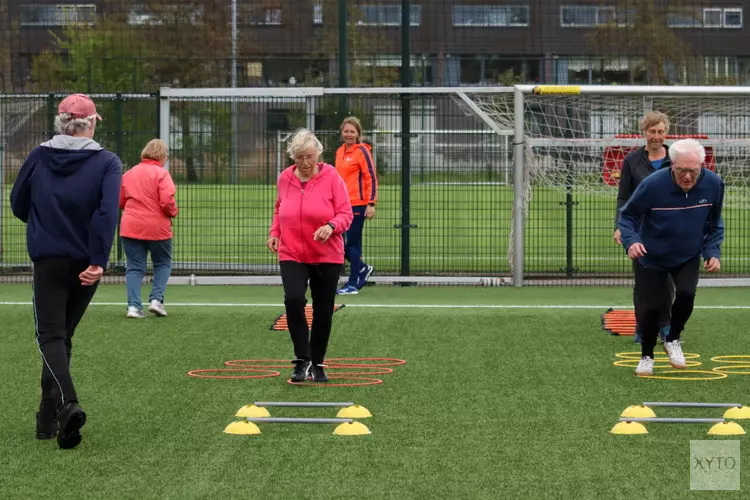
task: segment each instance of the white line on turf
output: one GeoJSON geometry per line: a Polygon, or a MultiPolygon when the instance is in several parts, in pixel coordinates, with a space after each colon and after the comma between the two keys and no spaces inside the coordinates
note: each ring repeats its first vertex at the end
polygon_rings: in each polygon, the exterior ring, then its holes
{"type": "MultiPolygon", "coordinates": [[[[352,308],[392,308],[415,309],[610,309],[632,309],[632,305],[611,305],[549,304],[545,305],[537,304],[533,305],[519,304],[354,304],[348,303],[345,307],[352,308]]],[[[200,302],[167,302],[166,307],[206,307],[229,308],[265,307],[284,308],[283,303],[222,303],[200,302]]],[[[723,310],[750,310],[750,305],[705,305],[703,306],[694,306],[694,309],[723,310]]],[[[114,306],[125,307],[125,303],[117,302],[92,302],[91,306],[114,306]]],[[[0,301],[0,306],[30,306],[32,302],[22,302],[0,301]]]]}

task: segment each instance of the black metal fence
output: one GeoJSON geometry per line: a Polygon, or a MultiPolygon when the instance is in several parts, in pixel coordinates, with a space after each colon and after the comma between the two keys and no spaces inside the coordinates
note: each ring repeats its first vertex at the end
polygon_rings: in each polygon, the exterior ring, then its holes
{"type": "MultiPolygon", "coordinates": [[[[174,223],[174,275],[276,275],[276,257],[265,248],[275,197],[275,182],[279,172],[291,163],[285,152],[286,140],[297,127],[312,126],[325,145],[324,160],[332,164],[339,141],[338,127],[344,115],[355,114],[363,121],[366,139],[372,145],[378,172],[379,190],[376,218],[365,225],[364,256],[380,276],[511,277],[509,262],[514,201],[512,134],[492,129],[452,93],[404,96],[374,93],[369,95],[298,97],[195,97],[170,100],[169,114],[170,171],[176,183],[179,214],[174,223]],[[403,130],[410,132],[408,155],[404,157],[403,130]],[[409,105],[409,127],[402,126],[404,104],[409,105]]],[[[533,281],[560,284],[584,281],[616,285],[631,277],[630,263],[612,239],[615,199],[610,185],[597,192],[569,193],[540,183],[532,187],[525,227],[524,274],[533,281]]],[[[26,251],[24,225],[13,217],[8,206],[9,190],[28,151],[53,135],[52,124],[60,95],[0,95],[0,167],[2,182],[0,261],[0,282],[28,281],[30,265],[26,251]]],[[[160,136],[160,96],[156,94],[110,94],[93,96],[104,119],[97,128],[96,139],[121,158],[126,169],[138,163],[141,149],[150,139],[160,136]]],[[[739,209],[727,216],[727,238],[730,242],[722,277],[750,275],[750,254],[741,243],[750,229],[747,212],[739,209]]],[[[125,259],[118,241],[112,252],[108,279],[122,280],[125,259]]],[[[498,97],[498,109],[508,104],[498,97]]]]}

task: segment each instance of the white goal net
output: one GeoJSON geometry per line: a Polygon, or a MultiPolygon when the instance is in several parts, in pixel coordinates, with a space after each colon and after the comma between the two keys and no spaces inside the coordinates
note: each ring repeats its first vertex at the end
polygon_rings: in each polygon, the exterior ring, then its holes
{"type": "MultiPolygon", "coordinates": [[[[727,187],[726,206],[750,207],[750,100],[746,97],[644,96],[584,95],[526,95],[524,108],[525,156],[525,169],[528,186],[543,186],[575,193],[616,197],[622,160],[632,150],[645,144],[638,123],[646,112],[653,110],[665,113],[671,119],[667,144],[686,137],[697,138],[707,149],[706,167],[720,174],[727,187]]],[[[502,128],[512,129],[514,122],[513,97],[506,94],[475,94],[470,97],[483,112],[502,128]]]]}

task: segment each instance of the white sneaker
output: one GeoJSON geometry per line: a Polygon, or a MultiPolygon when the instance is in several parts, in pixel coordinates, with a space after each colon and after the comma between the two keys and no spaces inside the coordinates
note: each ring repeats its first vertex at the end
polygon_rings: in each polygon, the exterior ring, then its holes
{"type": "Polygon", "coordinates": [[[127,309],[127,313],[126,317],[129,318],[144,318],[143,312],[134,306],[129,306],[127,309]]]}
{"type": "Polygon", "coordinates": [[[639,363],[635,370],[635,374],[639,376],[646,376],[653,375],[654,361],[652,358],[647,356],[642,358],[639,363]]]}
{"type": "Polygon", "coordinates": [[[167,313],[164,307],[163,303],[157,300],[151,300],[149,308],[149,311],[157,315],[157,316],[166,317],[167,313]]]}
{"type": "Polygon", "coordinates": [[[684,355],[681,348],[681,344],[679,340],[675,340],[671,342],[665,342],[663,345],[666,352],[669,358],[670,363],[673,368],[680,369],[686,367],[686,363],[684,355]]]}

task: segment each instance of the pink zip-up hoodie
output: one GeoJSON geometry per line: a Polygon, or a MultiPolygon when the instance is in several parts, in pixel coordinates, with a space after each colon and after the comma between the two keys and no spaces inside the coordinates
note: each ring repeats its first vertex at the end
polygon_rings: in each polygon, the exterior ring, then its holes
{"type": "Polygon", "coordinates": [[[344,182],[333,166],[323,163],[318,163],[319,172],[309,180],[304,189],[301,182],[295,173],[296,165],[293,165],[282,172],[277,181],[277,196],[272,224],[268,236],[279,238],[278,254],[280,261],[293,261],[309,264],[318,264],[325,263],[344,264],[344,248],[343,235],[350,227],[353,215],[348,193],[344,182]],[[313,236],[317,229],[329,222],[335,226],[332,234],[326,242],[314,241],[313,236]]]}

